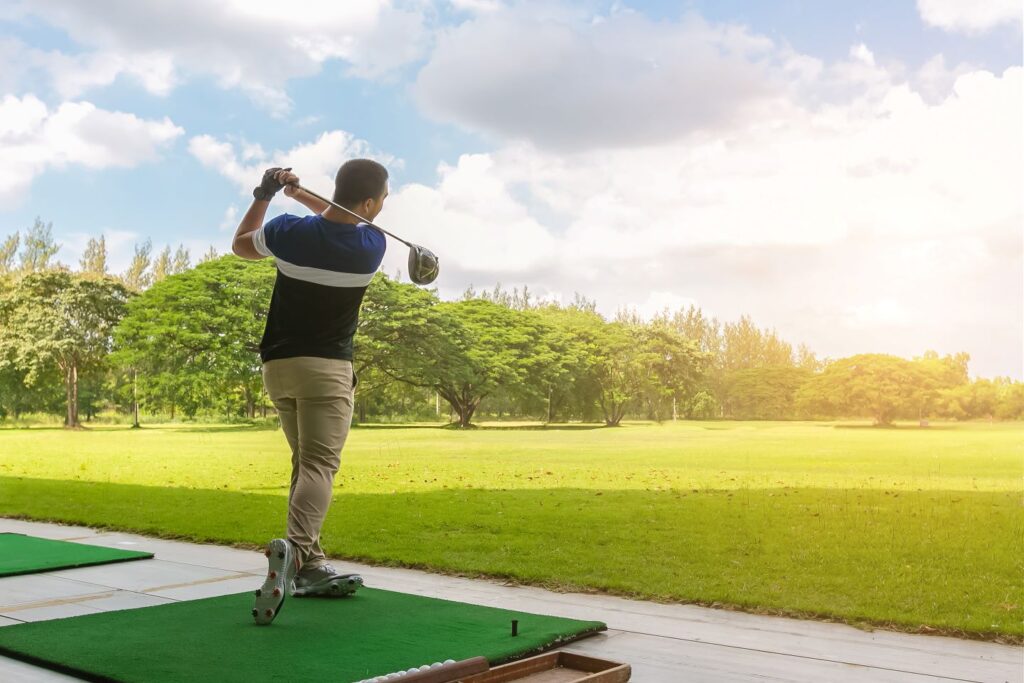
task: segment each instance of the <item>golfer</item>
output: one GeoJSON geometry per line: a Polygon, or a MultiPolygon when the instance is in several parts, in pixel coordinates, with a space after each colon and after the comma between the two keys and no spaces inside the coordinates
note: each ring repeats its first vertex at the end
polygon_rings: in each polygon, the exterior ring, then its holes
{"type": "MultiPolygon", "coordinates": [[[[287,596],[344,595],[353,592],[363,583],[358,575],[339,575],[328,562],[320,543],[321,528],[331,501],[333,483],[352,418],[354,388],[358,382],[353,369],[353,338],[364,292],[383,260],[386,236],[297,187],[300,179],[288,169],[268,168],[233,239],[233,253],[245,259],[276,258],[277,273],[260,350],[265,388],[277,411],[292,454],[286,537],[270,540],[266,552],[269,562],[268,576],[257,595],[252,613],[257,624],[271,624],[287,596]],[[263,223],[271,199],[280,190],[309,208],[314,214],[302,217],[284,214],[263,223]]],[[[379,214],[388,193],[388,170],[373,160],[357,159],[344,163],[337,172],[333,201],[371,222],[379,214]]]]}

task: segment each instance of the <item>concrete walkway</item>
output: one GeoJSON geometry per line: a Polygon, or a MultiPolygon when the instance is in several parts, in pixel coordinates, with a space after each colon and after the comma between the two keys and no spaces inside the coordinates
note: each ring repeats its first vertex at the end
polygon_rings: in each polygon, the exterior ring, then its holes
{"type": "MultiPolygon", "coordinates": [[[[668,605],[596,595],[556,593],[536,588],[508,586],[498,582],[447,577],[424,572],[335,562],[339,570],[361,572],[368,586],[476,604],[606,622],[610,630],[564,648],[632,664],[636,683],[663,683],[737,681],[877,682],[969,681],[1024,683],[1024,648],[938,637],[907,635],[882,631],[868,632],[842,625],[753,615],[684,605],[668,605]]],[[[0,532],[13,532],[48,538],[152,552],[155,559],[48,572],[0,579],[0,626],[242,592],[260,586],[267,567],[262,552],[163,540],[138,535],[0,518],[0,532]]],[[[0,656],[0,680],[6,683],[77,680],[0,656]]]]}

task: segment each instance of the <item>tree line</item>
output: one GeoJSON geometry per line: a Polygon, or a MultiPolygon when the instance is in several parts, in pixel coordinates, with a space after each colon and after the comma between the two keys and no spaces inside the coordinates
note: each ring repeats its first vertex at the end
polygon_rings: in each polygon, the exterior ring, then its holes
{"type": "MultiPolygon", "coordinates": [[[[619,423],[624,419],[826,419],[867,416],[880,425],[899,419],[1024,419],[1024,384],[1005,378],[968,380],[968,353],[943,356],[931,351],[910,360],[884,354],[861,354],[836,360],[819,359],[803,344],[795,348],[771,330],[758,328],[748,316],[724,324],[693,306],[642,319],[633,311],[621,311],[609,320],[597,312],[595,303],[578,294],[568,306],[538,299],[527,289],[466,290],[458,301],[441,301],[435,293],[378,273],[366,292],[356,340],[356,370],[360,378],[356,408],[358,421],[434,419],[443,414],[464,428],[480,417],[619,423]]],[[[183,247],[172,254],[168,246],[153,260],[149,244],[137,246],[131,266],[121,275],[107,274],[105,242],[92,239],[76,271],[53,260],[57,250],[48,226],[37,220],[25,238],[10,237],[0,247],[0,418],[38,412],[63,414],[66,426],[76,426],[103,410],[192,418],[203,415],[256,417],[270,408],[262,386],[258,348],[275,275],[272,260],[249,261],[210,252],[194,267],[183,247]]]]}

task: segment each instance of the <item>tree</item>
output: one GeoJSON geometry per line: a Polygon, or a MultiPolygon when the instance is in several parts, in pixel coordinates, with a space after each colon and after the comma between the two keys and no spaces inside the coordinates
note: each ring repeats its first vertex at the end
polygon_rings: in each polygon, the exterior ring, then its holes
{"type": "Polygon", "coordinates": [[[664,416],[673,414],[673,405],[681,401],[685,403],[697,392],[704,378],[710,355],[699,350],[697,342],[688,339],[679,332],[662,316],[637,330],[642,352],[640,362],[646,370],[642,391],[650,418],[660,421],[664,416]]]}
{"type": "Polygon", "coordinates": [[[724,391],[730,410],[729,417],[745,420],[791,419],[795,413],[797,390],[813,376],[811,371],[806,369],[782,366],[745,368],[730,372],[726,377],[724,391]]]}
{"type": "Polygon", "coordinates": [[[958,385],[941,390],[937,403],[936,413],[942,417],[961,420],[984,417],[992,418],[996,414],[1000,401],[1000,386],[991,380],[980,379],[973,382],[958,385]]]}
{"type": "Polygon", "coordinates": [[[152,275],[147,272],[151,263],[152,242],[148,240],[144,243],[135,245],[133,258],[122,277],[125,286],[135,292],[140,292],[150,285],[152,281],[152,275]]]}
{"type": "Polygon", "coordinates": [[[433,375],[436,389],[442,398],[448,401],[458,415],[460,427],[468,427],[481,401],[500,387],[521,394],[528,394],[537,392],[536,378],[543,376],[557,360],[548,343],[548,330],[541,319],[531,312],[512,310],[483,299],[474,299],[465,301],[440,303],[436,307],[441,313],[458,322],[464,332],[460,337],[461,362],[433,375]]]}
{"type": "Polygon", "coordinates": [[[0,275],[10,273],[15,270],[15,260],[20,242],[20,233],[17,232],[7,237],[0,246],[0,275]]]}
{"type": "Polygon", "coordinates": [[[107,274],[107,251],[105,242],[105,238],[102,234],[98,239],[94,238],[90,238],[80,260],[80,271],[84,273],[88,273],[102,276],[107,274]]]}
{"type": "Polygon", "coordinates": [[[179,274],[188,270],[191,266],[189,250],[182,245],[180,243],[174,255],[171,274],[179,274]]]}
{"type": "Polygon", "coordinates": [[[999,388],[999,401],[996,407],[994,416],[999,419],[1016,420],[1024,418],[1024,383],[1011,381],[1007,378],[996,378],[995,383],[999,388]]]}
{"type": "Polygon", "coordinates": [[[116,362],[123,370],[137,372],[140,396],[146,404],[157,407],[169,407],[173,414],[178,406],[189,416],[194,416],[200,409],[218,406],[228,412],[241,404],[246,416],[253,417],[262,385],[258,349],[275,276],[274,264],[268,260],[248,261],[232,256],[225,256],[202,264],[187,272],[165,278],[131,301],[127,313],[115,331],[116,362]]]}
{"type": "Polygon", "coordinates": [[[920,374],[920,381],[913,401],[917,409],[915,417],[922,419],[930,415],[935,411],[944,391],[969,383],[968,372],[969,354],[963,353],[940,358],[937,352],[929,350],[922,357],[912,360],[920,374]]]}
{"type": "Polygon", "coordinates": [[[920,367],[909,361],[895,356],[883,354],[861,354],[836,361],[828,366],[824,372],[814,377],[802,386],[797,395],[797,408],[803,413],[816,416],[829,415],[871,415],[876,425],[888,425],[899,415],[915,412],[920,391],[927,379],[920,367]]]}
{"type": "Polygon", "coordinates": [[[795,363],[798,368],[814,373],[820,372],[824,368],[824,363],[816,358],[816,355],[805,344],[801,343],[798,348],[797,357],[795,363]]]}
{"type": "Polygon", "coordinates": [[[631,403],[640,395],[644,387],[646,376],[644,364],[646,359],[636,327],[622,322],[611,322],[602,326],[598,338],[599,350],[592,368],[595,383],[598,388],[598,400],[607,426],[618,426],[631,403]]]}
{"type": "Polygon", "coordinates": [[[23,242],[23,248],[20,255],[20,270],[27,273],[40,272],[61,265],[56,262],[50,263],[52,259],[60,249],[61,245],[55,242],[52,235],[52,223],[44,224],[38,216],[25,236],[23,242]]]}
{"type": "Polygon", "coordinates": [[[357,356],[386,376],[415,386],[434,390],[448,403],[459,417],[459,427],[468,427],[482,400],[502,388],[520,397],[537,396],[544,377],[558,360],[550,347],[550,330],[533,311],[516,311],[481,298],[438,304],[435,295],[378,274],[368,289],[361,316],[357,356]]]}
{"type": "Polygon", "coordinates": [[[578,296],[573,305],[565,307],[550,304],[540,308],[536,311],[557,334],[561,345],[561,371],[550,379],[547,386],[547,422],[553,422],[560,416],[567,418],[571,415],[576,415],[585,420],[592,416],[591,412],[597,404],[599,388],[596,378],[596,366],[600,359],[602,332],[606,322],[596,311],[596,307],[578,296]]]}
{"type": "MultiPolygon", "coordinates": [[[[379,272],[368,286],[362,305],[354,345],[354,355],[360,380],[359,411],[365,411],[366,402],[388,391],[390,386],[397,382],[432,392],[439,391],[445,377],[455,373],[468,361],[466,351],[470,342],[460,321],[448,311],[438,307],[438,299],[432,291],[399,282],[379,272]]],[[[360,419],[365,419],[365,413],[360,413],[360,419]]]]}
{"type": "Polygon", "coordinates": [[[0,339],[0,356],[25,372],[24,382],[31,385],[45,378],[51,370],[57,369],[63,377],[66,395],[65,427],[79,427],[78,410],[79,375],[100,371],[111,346],[111,333],[124,312],[128,294],[121,284],[109,278],[72,274],[65,271],[41,271],[27,274],[0,295],[4,299],[0,304],[4,321],[4,334],[0,339]]]}
{"type": "Polygon", "coordinates": [[[168,244],[158,255],[152,266],[152,280],[154,283],[162,280],[172,273],[173,269],[173,264],[170,247],[168,244]]]}
{"type": "Polygon", "coordinates": [[[219,258],[219,255],[216,249],[213,245],[210,245],[208,249],[199,260],[200,264],[208,262],[219,258]]]}

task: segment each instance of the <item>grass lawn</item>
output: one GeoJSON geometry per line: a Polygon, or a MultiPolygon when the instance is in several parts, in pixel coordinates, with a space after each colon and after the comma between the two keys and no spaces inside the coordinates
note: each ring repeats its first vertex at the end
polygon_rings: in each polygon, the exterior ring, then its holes
{"type": "MultiPolygon", "coordinates": [[[[949,424],[927,428],[875,429],[834,423],[686,422],[665,425],[629,424],[617,429],[490,427],[462,432],[428,426],[364,426],[351,431],[321,543],[334,557],[476,575],[498,576],[549,587],[598,590],[639,598],[731,606],[754,611],[836,619],[853,623],[1024,642],[1024,424],[949,424]]],[[[284,532],[290,463],[283,435],[275,429],[222,425],[164,425],[135,430],[112,426],[74,432],[57,429],[0,429],[0,515],[88,524],[189,539],[256,546],[284,532]]]]}

